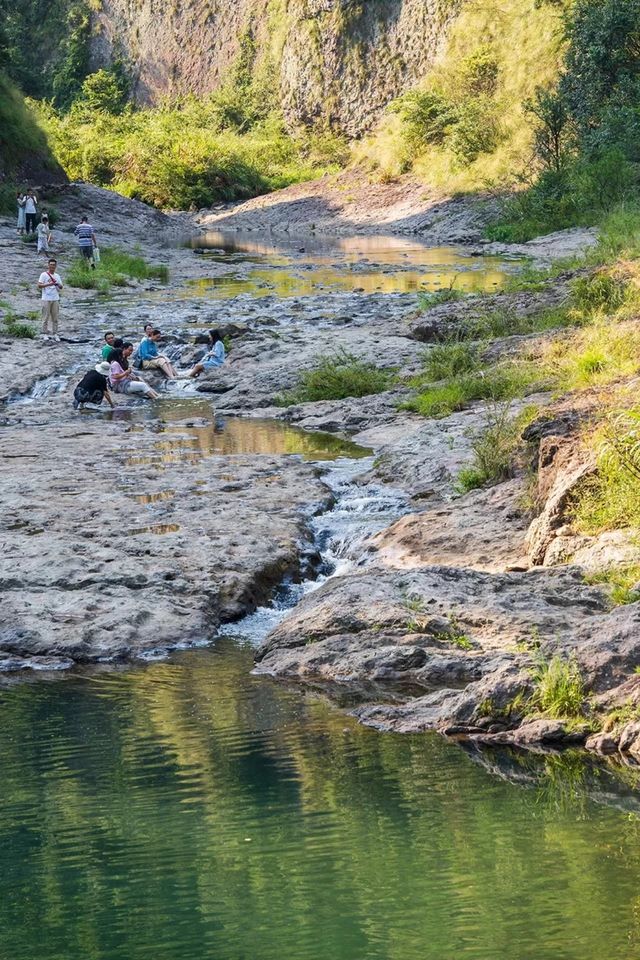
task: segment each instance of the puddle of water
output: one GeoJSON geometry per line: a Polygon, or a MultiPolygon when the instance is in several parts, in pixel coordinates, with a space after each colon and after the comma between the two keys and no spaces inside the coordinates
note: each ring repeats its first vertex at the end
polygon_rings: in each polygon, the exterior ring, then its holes
{"type": "Polygon", "coordinates": [[[175,491],[171,490],[166,490],[153,493],[149,493],[129,494],[130,497],[137,502],[144,505],[171,499],[175,496],[175,491]]]}
{"type": "Polygon", "coordinates": [[[153,453],[135,454],[135,432],[129,460],[130,465],[183,463],[196,462],[207,456],[252,455],[296,455],[307,461],[332,461],[341,458],[360,459],[371,455],[371,450],[327,433],[309,432],[278,421],[216,416],[208,401],[176,399],[167,400],[153,408],[149,405],[129,408],[125,411],[118,411],[119,416],[141,425],[160,421],[160,429],[163,439],[159,440],[153,453]]]}
{"type": "Polygon", "coordinates": [[[206,255],[216,263],[251,268],[246,271],[192,281],[190,285],[195,295],[208,296],[217,299],[229,299],[244,294],[256,297],[275,296],[281,298],[312,295],[326,292],[407,293],[438,290],[450,286],[466,292],[488,292],[501,288],[512,269],[503,258],[473,256],[466,249],[449,246],[429,247],[413,239],[389,236],[337,238],[306,238],[303,246],[293,241],[258,240],[247,234],[228,234],[213,231],[192,239],[191,246],[213,251],[206,255]]]}
{"type": "Polygon", "coordinates": [[[157,535],[164,535],[180,531],[180,524],[159,523],[157,524],[153,524],[143,527],[133,529],[129,532],[134,535],[152,534],[157,535]]]}

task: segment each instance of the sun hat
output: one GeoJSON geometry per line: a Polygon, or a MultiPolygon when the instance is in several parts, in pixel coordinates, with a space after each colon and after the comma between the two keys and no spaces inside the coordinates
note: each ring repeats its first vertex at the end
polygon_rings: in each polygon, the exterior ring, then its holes
{"type": "Polygon", "coordinates": [[[110,373],[111,368],[109,362],[103,361],[95,365],[95,370],[99,373],[106,376],[110,373]]]}

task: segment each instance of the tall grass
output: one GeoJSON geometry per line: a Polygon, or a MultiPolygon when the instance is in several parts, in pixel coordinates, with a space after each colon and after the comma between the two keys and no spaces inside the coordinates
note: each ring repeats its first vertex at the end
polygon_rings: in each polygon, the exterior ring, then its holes
{"type": "MultiPolygon", "coordinates": [[[[516,360],[496,364],[483,370],[476,370],[455,376],[445,383],[428,386],[402,405],[403,409],[413,411],[428,417],[442,417],[463,409],[473,401],[482,400],[511,400],[525,395],[543,382],[541,371],[535,364],[526,360],[516,360]]],[[[424,377],[420,377],[413,381],[414,385],[421,387],[424,383],[424,377]]]]}
{"type": "Polygon", "coordinates": [[[94,289],[105,291],[111,286],[124,286],[129,279],[157,279],[165,282],[168,278],[168,268],[161,264],[150,264],[140,256],[130,254],[116,248],[100,248],[101,259],[94,270],[83,256],[77,257],[72,263],[67,273],[66,280],[70,286],[86,289],[94,289]]]}
{"type": "Polygon", "coordinates": [[[484,428],[472,439],[472,462],[460,470],[456,480],[456,489],[461,493],[507,479],[514,474],[519,449],[525,445],[522,439],[522,433],[525,427],[539,412],[535,405],[530,405],[514,418],[509,402],[493,404],[486,412],[484,428]]]}
{"type": "Polygon", "coordinates": [[[566,659],[556,655],[549,661],[539,660],[533,673],[535,688],[528,705],[529,709],[533,709],[549,717],[561,719],[566,718],[578,718],[584,715],[585,701],[585,687],[578,663],[574,658],[566,659]]]}
{"type": "Polygon", "coordinates": [[[323,357],[314,369],[302,373],[297,386],[278,397],[276,402],[280,405],[287,406],[301,403],[361,397],[382,392],[390,387],[393,377],[393,373],[357,359],[353,354],[342,351],[334,355],[323,357]]]}

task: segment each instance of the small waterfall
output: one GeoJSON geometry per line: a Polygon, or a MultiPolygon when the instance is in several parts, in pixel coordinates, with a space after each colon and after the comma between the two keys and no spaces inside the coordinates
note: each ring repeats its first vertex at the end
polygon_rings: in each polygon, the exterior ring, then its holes
{"type": "Polygon", "coordinates": [[[219,634],[245,639],[257,647],[296,604],[307,594],[317,589],[331,577],[343,575],[351,568],[364,565],[368,562],[366,553],[363,549],[366,540],[410,510],[406,496],[398,490],[369,482],[364,488],[357,483],[357,478],[373,466],[373,457],[358,461],[340,460],[331,465],[324,480],[336,495],[336,502],[331,509],[313,519],[310,525],[314,542],[322,558],[319,577],[306,579],[299,583],[285,582],[269,604],[259,608],[253,613],[234,623],[222,625],[219,634]]]}

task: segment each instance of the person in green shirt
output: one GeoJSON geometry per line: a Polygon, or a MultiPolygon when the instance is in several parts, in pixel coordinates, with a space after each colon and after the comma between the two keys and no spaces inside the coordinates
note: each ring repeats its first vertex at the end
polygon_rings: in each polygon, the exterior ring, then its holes
{"type": "Polygon", "coordinates": [[[109,331],[104,334],[104,344],[101,353],[103,360],[107,360],[110,353],[113,348],[114,343],[115,335],[112,331],[109,331]]]}

